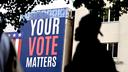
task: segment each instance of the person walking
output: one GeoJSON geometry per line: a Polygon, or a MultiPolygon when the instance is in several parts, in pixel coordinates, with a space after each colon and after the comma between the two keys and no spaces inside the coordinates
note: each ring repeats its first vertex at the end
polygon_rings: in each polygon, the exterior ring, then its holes
{"type": "Polygon", "coordinates": [[[65,66],[65,72],[119,72],[116,69],[115,64],[110,52],[105,49],[107,48],[104,48],[104,47],[100,42],[98,38],[98,34],[102,35],[102,36],[104,35],[100,32],[101,22],[102,21],[100,17],[97,16],[97,13],[96,15],[94,11],[93,13],[91,13],[87,15],[82,17],[79,23],[79,27],[76,29],[75,38],[76,41],[80,41],[79,42],[77,46],[76,51],[73,57],[73,58],[69,64],[65,66]]]}

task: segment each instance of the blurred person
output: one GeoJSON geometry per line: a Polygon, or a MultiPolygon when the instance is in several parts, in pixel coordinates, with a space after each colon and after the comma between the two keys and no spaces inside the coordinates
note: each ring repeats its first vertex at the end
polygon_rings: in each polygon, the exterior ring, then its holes
{"type": "Polygon", "coordinates": [[[112,57],[110,52],[105,49],[107,48],[104,48],[104,47],[100,42],[97,36],[98,36],[98,34],[102,35],[103,36],[101,32],[100,33],[101,21],[102,21],[100,17],[97,16],[97,14],[95,14],[95,10],[94,12],[82,17],[79,23],[79,27],[76,29],[75,38],[76,41],[80,41],[79,42],[78,44],[74,55],[73,58],[69,64],[65,66],[65,72],[117,72],[114,61],[112,57]]]}
{"type": "Polygon", "coordinates": [[[22,72],[22,70],[19,62],[18,61],[16,52],[14,47],[11,41],[7,35],[3,32],[3,30],[6,26],[5,19],[4,21],[4,16],[1,12],[0,15],[0,72],[22,72]]]}

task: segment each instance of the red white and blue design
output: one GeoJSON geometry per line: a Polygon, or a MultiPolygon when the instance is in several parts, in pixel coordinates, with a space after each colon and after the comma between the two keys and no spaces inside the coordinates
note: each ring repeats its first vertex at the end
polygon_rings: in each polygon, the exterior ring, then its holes
{"type": "Polygon", "coordinates": [[[11,37],[11,40],[15,48],[16,52],[18,56],[18,60],[20,61],[20,56],[21,52],[20,54],[22,45],[21,33],[13,32],[7,32],[9,33],[5,33],[7,34],[10,39],[11,37]]]}
{"type": "Polygon", "coordinates": [[[25,15],[26,20],[27,18],[27,24],[26,22],[22,28],[21,26],[21,33],[14,32],[8,33],[8,36],[11,37],[15,45],[18,55],[18,59],[19,59],[22,66],[25,72],[60,72],[62,71],[63,53],[64,43],[65,27],[65,23],[66,19],[68,16],[68,8],[60,8],[58,9],[50,9],[46,10],[34,11],[25,15]]]}

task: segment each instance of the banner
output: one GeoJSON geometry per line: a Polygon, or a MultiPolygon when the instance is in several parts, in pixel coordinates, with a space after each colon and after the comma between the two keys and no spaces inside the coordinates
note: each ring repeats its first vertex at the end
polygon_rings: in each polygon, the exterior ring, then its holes
{"type": "Polygon", "coordinates": [[[52,9],[36,11],[31,12],[25,15],[26,20],[27,18],[27,23],[23,24],[25,25],[21,27],[21,33],[19,34],[15,32],[8,33],[8,37],[9,36],[12,38],[15,45],[17,49],[18,55],[18,59],[19,59],[22,66],[25,72],[60,72],[62,71],[63,53],[64,45],[65,27],[65,23],[66,19],[68,16],[68,12],[67,8],[60,8],[58,9],[52,9]]]}

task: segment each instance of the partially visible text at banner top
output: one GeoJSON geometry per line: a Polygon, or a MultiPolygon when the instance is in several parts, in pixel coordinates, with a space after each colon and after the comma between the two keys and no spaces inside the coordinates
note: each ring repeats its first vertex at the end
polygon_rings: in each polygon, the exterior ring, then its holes
{"type": "Polygon", "coordinates": [[[18,53],[18,59],[19,59],[22,66],[25,72],[61,72],[62,66],[64,42],[65,30],[65,23],[66,19],[69,15],[68,8],[59,8],[55,9],[49,9],[43,10],[33,11],[25,15],[26,20],[27,18],[27,23],[23,24],[25,25],[21,27],[21,33],[13,32],[7,33],[10,38],[12,38],[13,41],[16,47],[16,49],[18,53]]]}

